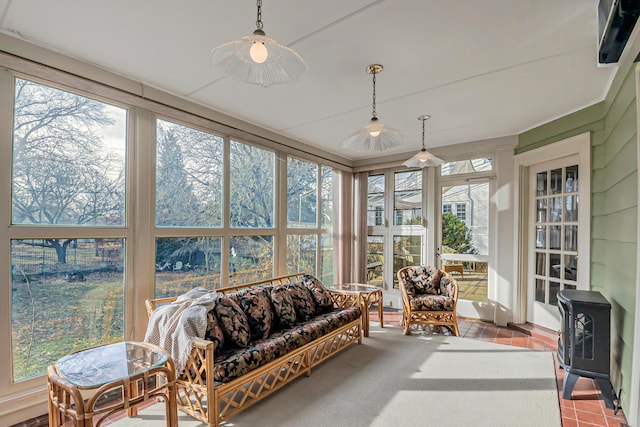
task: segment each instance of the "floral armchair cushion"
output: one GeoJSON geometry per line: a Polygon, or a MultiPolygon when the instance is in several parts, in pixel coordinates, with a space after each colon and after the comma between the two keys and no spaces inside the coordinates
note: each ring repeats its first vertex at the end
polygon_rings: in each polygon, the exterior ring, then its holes
{"type": "Polygon", "coordinates": [[[411,310],[420,311],[452,311],[454,306],[454,298],[443,295],[439,295],[421,294],[423,295],[418,295],[410,299],[411,310]]]}
{"type": "Polygon", "coordinates": [[[440,281],[443,273],[434,267],[428,266],[417,266],[409,268],[406,272],[406,277],[404,280],[404,285],[408,295],[413,296],[417,294],[425,294],[436,295],[440,293],[440,281]]]}

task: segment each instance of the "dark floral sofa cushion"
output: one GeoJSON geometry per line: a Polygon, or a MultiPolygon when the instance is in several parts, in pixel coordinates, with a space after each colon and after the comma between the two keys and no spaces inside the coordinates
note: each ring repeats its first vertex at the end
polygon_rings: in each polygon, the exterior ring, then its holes
{"type": "Polygon", "coordinates": [[[325,313],[330,311],[334,309],[333,300],[330,293],[327,289],[322,282],[312,275],[304,275],[302,279],[302,283],[310,290],[315,301],[317,305],[317,309],[318,313],[325,313]]]}
{"type": "Polygon", "coordinates": [[[313,318],[316,313],[316,303],[311,293],[306,286],[300,283],[291,284],[285,285],[287,288],[292,298],[297,317],[297,322],[304,322],[313,318]]]}
{"type": "Polygon", "coordinates": [[[274,310],[276,320],[279,327],[285,329],[292,327],[296,322],[296,313],[291,295],[285,285],[277,285],[272,287],[270,294],[271,300],[274,310]]]}
{"type": "Polygon", "coordinates": [[[205,334],[205,339],[211,341],[215,344],[215,350],[214,354],[219,354],[223,350],[225,342],[224,336],[224,332],[220,324],[215,316],[214,309],[207,313],[207,326],[205,334]]]}
{"type": "Polygon", "coordinates": [[[244,312],[233,299],[226,295],[220,295],[214,307],[214,312],[226,335],[232,343],[239,347],[246,347],[250,341],[251,335],[249,322],[244,312]]]}
{"type": "Polygon", "coordinates": [[[247,347],[240,349],[230,349],[223,352],[215,361],[214,381],[223,383],[230,381],[277,358],[282,356],[293,350],[301,347],[309,342],[357,319],[361,315],[360,306],[355,306],[322,314],[307,322],[297,325],[292,328],[276,332],[267,338],[250,343],[247,347]]]}
{"type": "Polygon", "coordinates": [[[269,290],[264,287],[259,287],[250,289],[242,294],[240,298],[240,305],[247,317],[250,328],[252,341],[268,337],[272,329],[272,324],[274,315],[271,306],[271,302],[269,290]]]}
{"type": "Polygon", "coordinates": [[[454,298],[443,295],[439,295],[421,294],[409,299],[411,310],[424,311],[452,311],[454,306],[454,298]]]}

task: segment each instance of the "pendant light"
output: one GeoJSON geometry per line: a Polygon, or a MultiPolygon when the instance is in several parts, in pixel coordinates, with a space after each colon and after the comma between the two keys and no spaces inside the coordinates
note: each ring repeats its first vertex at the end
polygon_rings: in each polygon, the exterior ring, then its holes
{"type": "Polygon", "coordinates": [[[376,75],[383,70],[383,66],[379,64],[373,64],[366,67],[366,72],[372,75],[373,85],[373,106],[372,117],[370,121],[367,125],[345,139],[342,144],[343,148],[347,148],[362,151],[382,151],[399,146],[409,138],[398,131],[385,125],[378,119],[376,109],[376,75]]]}
{"type": "Polygon", "coordinates": [[[429,119],[431,115],[422,115],[417,118],[422,121],[422,148],[419,152],[409,159],[403,163],[404,166],[409,167],[418,167],[422,168],[432,166],[437,166],[442,164],[445,162],[443,160],[435,156],[426,150],[425,145],[425,121],[429,119]]]}
{"type": "Polygon", "coordinates": [[[259,85],[266,87],[277,84],[293,82],[308,68],[298,53],[292,49],[282,45],[267,36],[263,30],[262,15],[262,0],[257,0],[257,8],[256,29],[253,33],[238,40],[227,42],[211,50],[211,59],[214,67],[235,81],[259,85]]]}

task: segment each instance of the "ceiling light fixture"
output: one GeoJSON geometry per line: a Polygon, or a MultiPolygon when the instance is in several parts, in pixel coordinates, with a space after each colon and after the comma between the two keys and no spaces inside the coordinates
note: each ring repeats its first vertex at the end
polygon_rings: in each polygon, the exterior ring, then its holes
{"type": "Polygon", "coordinates": [[[257,7],[256,30],[250,35],[237,40],[225,43],[211,50],[211,58],[213,66],[227,76],[236,81],[259,85],[266,87],[276,84],[289,83],[297,80],[300,75],[308,68],[298,53],[292,49],[282,45],[267,36],[263,30],[262,15],[262,0],[257,0],[257,7]]]}
{"type": "Polygon", "coordinates": [[[425,145],[425,121],[429,119],[431,115],[422,115],[417,118],[422,121],[422,148],[419,152],[409,159],[403,163],[404,166],[409,167],[418,167],[422,168],[432,166],[437,166],[445,163],[443,160],[435,156],[426,150],[425,145]]]}
{"type": "Polygon", "coordinates": [[[366,67],[366,72],[373,75],[373,106],[372,117],[369,123],[364,127],[345,139],[343,143],[343,147],[360,151],[382,151],[399,146],[408,138],[396,130],[387,126],[378,120],[376,109],[376,75],[383,70],[383,66],[379,64],[373,64],[366,67]]]}

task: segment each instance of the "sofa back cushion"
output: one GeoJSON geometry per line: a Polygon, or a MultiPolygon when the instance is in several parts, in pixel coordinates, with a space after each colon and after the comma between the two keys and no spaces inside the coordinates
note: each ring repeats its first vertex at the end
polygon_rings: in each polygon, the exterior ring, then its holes
{"type": "Polygon", "coordinates": [[[305,274],[302,279],[302,282],[310,291],[316,303],[317,309],[317,314],[322,314],[333,310],[333,300],[330,293],[321,281],[312,275],[305,274]]]}
{"type": "Polygon", "coordinates": [[[215,315],[215,308],[207,312],[207,326],[205,334],[205,339],[214,342],[215,346],[215,354],[219,354],[223,350],[225,342],[224,336],[224,332],[222,328],[215,315]]]}
{"type": "Polygon", "coordinates": [[[294,284],[287,284],[286,286],[292,298],[297,317],[297,322],[305,322],[316,316],[316,303],[311,293],[307,287],[301,283],[296,283],[294,284]]]}
{"type": "Polygon", "coordinates": [[[247,346],[251,338],[250,326],[247,317],[243,311],[233,299],[226,295],[220,295],[214,307],[214,312],[226,335],[232,343],[239,347],[243,347],[247,346]]]}
{"type": "Polygon", "coordinates": [[[268,289],[264,287],[250,288],[240,296],[240,305],[248,320],[252,340],[267,338],[271,332],[274,314],[271,308],[271,304],[270,293],[268,289]]]}
{"type": "Polygon", "coordinates": [[[291,294],[285,285],[277,285],[272,287],[270,294],[271,300],[274,310],[275,317],[280,328],[287,329],[292,327],[295,325],[297,316],[291,294]]]}

